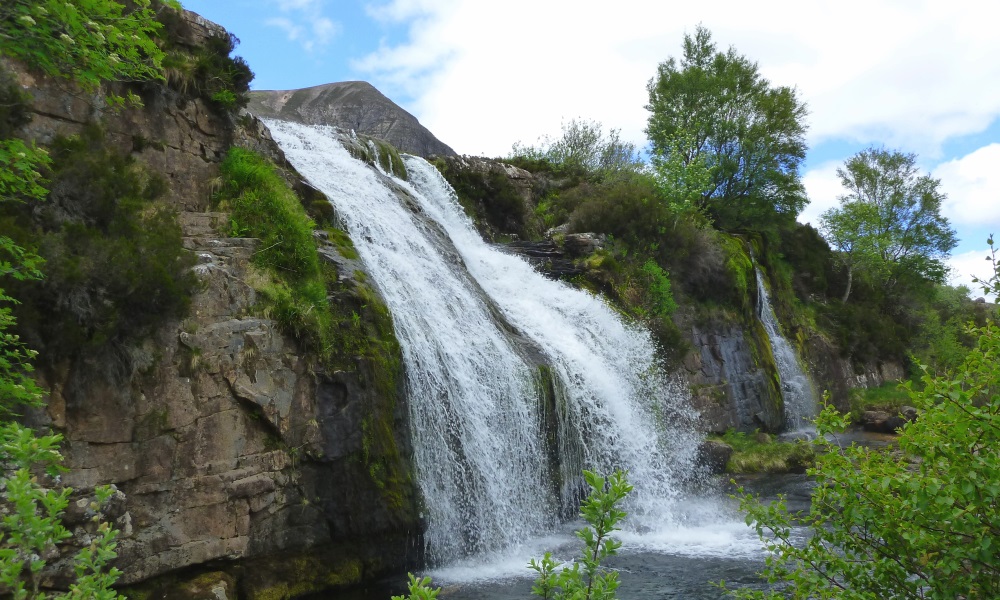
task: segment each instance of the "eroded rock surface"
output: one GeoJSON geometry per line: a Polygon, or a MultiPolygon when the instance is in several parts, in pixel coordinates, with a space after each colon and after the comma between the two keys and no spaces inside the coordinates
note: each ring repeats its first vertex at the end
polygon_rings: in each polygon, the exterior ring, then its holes
{"type": "Polygon", "coordinates": [[[455,155],[455,151],[439,140],[412,115],[398,106],[369,83],[361,81],[332,83],[298,90],[274,91],[253,91],[248,109],[255,115],[309,124],[333,126],[385,140],[401,151],[421,156],[440,155],[455,155]]]}

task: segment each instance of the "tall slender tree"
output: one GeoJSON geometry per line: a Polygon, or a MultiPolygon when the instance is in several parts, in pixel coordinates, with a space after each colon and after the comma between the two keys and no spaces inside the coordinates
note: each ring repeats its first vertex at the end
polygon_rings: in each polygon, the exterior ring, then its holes
{"type": "Polygon", "coordinates": [[[841,258],[848,272],[848,284],[843,297],[845,303],[849,297],[855,271],[861,270],[877,284],[891,290],[901,279],[911,277],[941,283],[948,272],[943,260],[957,244],[957,238],[947,219],[939,213],[946,195],[939,189],[940,181],[920,172],[916,164],[916,155],[882,148],[868,148],[851,157],[837,172],[846,193],[839,198],[841,206],[825,211],[821,217],[821,229],[832,246],[841,253],[841,258]]]}

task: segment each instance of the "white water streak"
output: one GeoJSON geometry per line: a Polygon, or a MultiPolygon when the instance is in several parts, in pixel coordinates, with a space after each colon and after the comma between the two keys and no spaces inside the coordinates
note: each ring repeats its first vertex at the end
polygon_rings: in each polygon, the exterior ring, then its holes
{"type": "Polygon", "coordinates": [[[542,277],[522,258],[500,252],[484,243],[445,180],[434,167],[418,157],[405,158],[411,181],[426,213],[443,226],[462,255],[467,268],[515,327],[536,342],[548,357],[559,379],[566,404],[560,432],[564,477],[576,480],[582,467],[606,473],[615,468],[627,468],[637,491],[632,502],[633,519],[641,518],[636,509],[660,523],[670,517],[670,500],[675,499],[681,490],[680,479],[689,473],[697,442],[689,425],[693,415],[685,405],[683,387],[662,377],[651,336],[646,330],[627,324],[599,298],[561,282],[542,277]]]}
{"type": "Polygon", "coordinates": [[[756,273],[759,303],[758,315],[768,335],[781,383],[782,396],[785,410],[786,426],[791,432],[811,429],[810,421],[816,416],[817,403],[811,382],[801,367],[797,354],[780,331],[780,326],[769,300],[762,272],[757,268],[756,273]]]}

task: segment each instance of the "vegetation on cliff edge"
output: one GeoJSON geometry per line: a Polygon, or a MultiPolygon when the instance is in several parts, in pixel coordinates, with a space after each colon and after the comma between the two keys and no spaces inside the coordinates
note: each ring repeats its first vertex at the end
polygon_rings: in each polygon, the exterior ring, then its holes
{"type": "MultiPolygon", "coordinates": [[[[881,362],[900,363],[916,374],[914,357],[937,371],[958,364],[973,343],[962,327],[971,319],[981,326],[998,314],[967,298],[967,290],[941,285],[940,259],[954,244],[953,233],[939,215],[941,196],[929,178],[913,174],[920,196],[918,231],[927,223],[943,225],[930,255],[917,250],[914,259],[899,261],[888,279],[877,276],[875,268],[851,268],[850,253],[842,245],[833,250],[817,229],[794,220],[806,201],[797,170],[804,154],[805,110],[793,89],[772,86],[761,77],[755,63],[733,49],[717,51],[709,32],[702,27],[684,39],[682,58],[665,61],[649,85],[651,163],[645,166],[633,156],[609,169],[598,160],[604,149],[620,147],[615,138],[602,137],[600,124],[576,120],[565,126],[563,138],[529,146],[518,144],[505,160],[535,174],[534,213],[518,221],[518,227],[497,233],[531,234],[532,216],[542,222],[534,230],[561,225],[565,231],[604,233],[610,239],[603,252],[585,260],[583,285],[606,294],[627,312],[643,319],[656,330],[670,331],[674,324],[645,318],[649,311],[641,305],[652,281],[636,276],[651,261],[668,276],[682,322],[721,319],[751,322],[757,303],[753,266],[760,266],[767,280],[771,300],[786,335],[803,355],[813,351],[810,338],[820,339],[819,348],[831,344],[860,369],[881,362]],[[757,171],[741,169],[738,165],[752,165],[757,171]]],[[[902,242],[889,248],[924,248],[928,241],[898,237],[902,242]]],[[[886,156],[899,156],[912,168],[912,155],[885,151],[886,156]]],[[[494,196],[473,191],[466,195],[487,202],[494,196]]],[[[845,166],[844,174],[856,172],[857,156],[845,166]]],[[[443,170],[460,187],[463,175],[443,170]]],[[[667,347],[682,347],[667,338],[667,347]]],[[[818,354],[809,360],[827,360],[818,354]]]]}

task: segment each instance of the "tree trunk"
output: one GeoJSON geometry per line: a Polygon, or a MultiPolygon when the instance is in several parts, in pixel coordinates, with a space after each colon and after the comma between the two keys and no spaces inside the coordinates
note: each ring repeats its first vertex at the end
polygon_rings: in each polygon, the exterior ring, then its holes
{"type": "Polygon", "coordinates": [[[853,275],[853,266],[848,264],[848,279],[846,289],[842,298],[842,303],[846,303],[848,299],[852,289],[853,275]]]}

